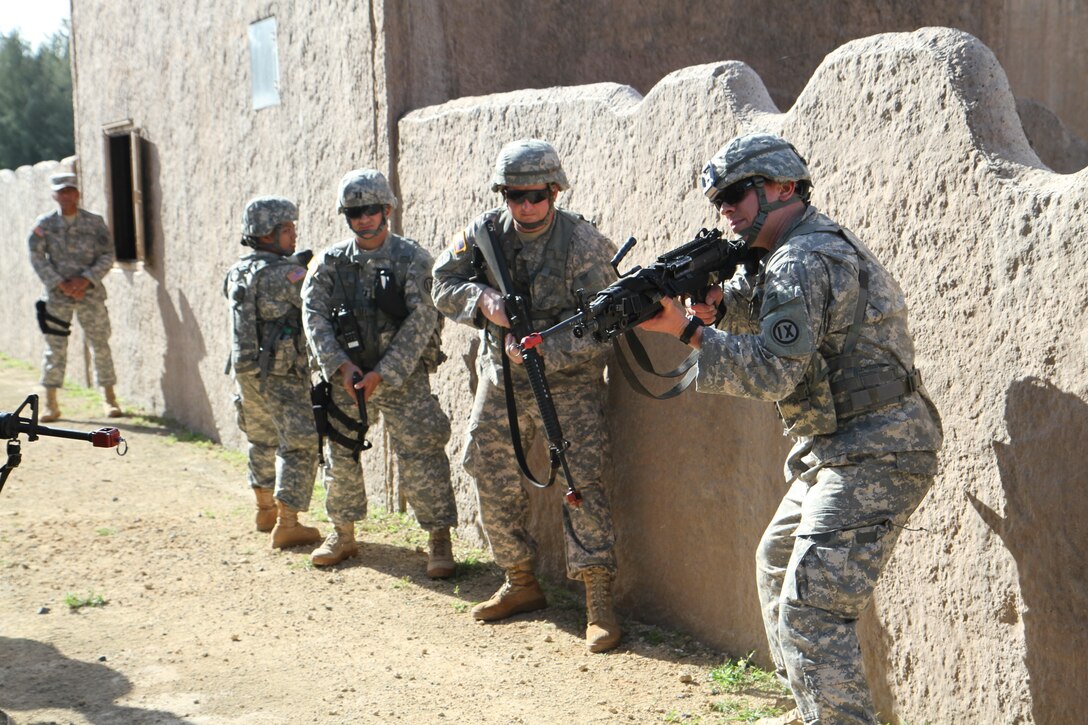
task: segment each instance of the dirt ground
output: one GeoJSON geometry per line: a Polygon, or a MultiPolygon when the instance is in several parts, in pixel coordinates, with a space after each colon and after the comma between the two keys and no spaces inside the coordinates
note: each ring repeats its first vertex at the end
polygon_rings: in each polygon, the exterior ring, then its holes
{"type": "MultiPolygon", "coordinates": [[[[22,443],[22,461],[0,493],[0,707],[16,723],[170,723],[739,723],[781,710],[786,703],[771,690],[741,685],[734,694],[711,676],[728,658],[679,634],[625,619],[625,635],[617,651],[594,656],[583,646],[584,602],[557,582],[545,582],[552,607],[491,625],[475,623],[467,610],[498,587],[500,574],[484,553],[454,542],[460,569],[452,580],[433,582],[423,574],[425,536],[405,515],[377,513],[361,528],[362,556],[328,570],[313,569],[304,550],[277,551],[252,526],[252,497],[245,484],[243,456],[200,441],[164,420],[132,416],[115,421],[129,444],[126,456],[82,442],[48,438],[22,443]]],[[[89,431],[104,425],[97,398],[85,391],[64,389],[61,400],[66,417],[52,426],[89,431]]],[[[37,373],[28,367],[0,361],[0,411],[12,412],[33,388],[37,373]]],[[[309,520],[321,520],[319,490],[309,520]]]]}

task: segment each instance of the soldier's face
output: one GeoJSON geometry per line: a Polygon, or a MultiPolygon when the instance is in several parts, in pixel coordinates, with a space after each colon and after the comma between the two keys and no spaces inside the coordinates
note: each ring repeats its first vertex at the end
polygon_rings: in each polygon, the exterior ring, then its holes
{"type": "Polygon", "coordinates": [[[80,193],[75,187],[67,187],[53,192],[53,197],[64,215],[69,215],[73,214],[77,211],[80,193]]]}
{"type": "Polygon", "coordinates": [[[557,193],[546,185],[531,185],[529,186],[509,186],[504,192],[507,206],[516,222],[522,224],[535,225],[544,220],[550,215],[553,209],[552,203],[557,193]]]}
{"type": "Polygon", "coordinates": [[[295,222],[289,221],[282,224],[276,238],[276,248],[284,255],[290,255],[294,253],[297,241],[297,230],[295,222]]]}

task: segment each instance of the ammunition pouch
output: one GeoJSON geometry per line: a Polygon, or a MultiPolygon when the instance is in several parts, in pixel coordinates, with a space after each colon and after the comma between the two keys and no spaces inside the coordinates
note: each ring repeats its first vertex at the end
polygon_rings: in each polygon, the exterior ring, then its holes
{"type": "Polygon", "coordinates": [[[897,367],[886,365],[879,365],[862,368],[853,367],[843,370],[842,376],[838,376],[830,386],[838,418],[844,420],[902,400],[920,388],[922,383],[920,373],[916,368],[905,374],[897,367]]]}

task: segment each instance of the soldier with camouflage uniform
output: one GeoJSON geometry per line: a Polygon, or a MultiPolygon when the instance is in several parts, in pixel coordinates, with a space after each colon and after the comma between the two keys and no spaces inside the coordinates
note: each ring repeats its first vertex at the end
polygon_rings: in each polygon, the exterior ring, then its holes
{"type": "MultiPolygon", "coordinates": [[[[361,420],[356,397],[361,392],[370,418],[375,410],[381,413],[398,466],[401,485],[421,527],[429,532],[428,577],[445,579],[455,572],[449,528],[458,522],[445,446],[450,437],[450,423],[430,388],[429,376],[441,362],[439,318],[430,297],[432,257],[418,243],[392,233],[387,222],[397,202],[385,177],[374,169],[348,171],[339,184],[338,206],[354,236],[324,250],[303,284],[304,324],[310,346],[330,387],[334,406],[357,423],[361,420]]],[[[325,441],[326,511],[335,528],[310,558],[315,565],[328,567],[358,553],[353,525],[367,514],[367,499],[358,452],[334,440],[325,441]]]]}
{"type": "Polygon", "coordinates": [[[313,544],[323,540],[317,528],[298,524],[298,513],[309,509],[317,469],[316,438],[310,405],[308,361],[302,333],[300,289],[311,252],[295,256],[298,210],[291,200],[278,196],[261,196],[248,201],[243,213],[243,245],[252,248],[231,267],[224,280],[224,293],[230,303],[232,319],[232,352],[228,368],[233,371],[237,389],[235,401],[239,426],[248,439],[248,477],[257,502],[256,529],[262,532],[271,531],[271,545],[276,548],[313,544]]]}
{"type": "MultiPolygon", "coordinates": [[[[493,621],[548,605],[533,570],[537,546],[527,529],[528,499],[511,445],[511,433],[502,381],[504,356],[517,363],[509,368],[525,450],[543,426],[505,310],[496,275],[489,269],[484,275],[477,240],[491,222],[498,236],[493,247],[502,253],[519,294],[528,301],[534,330],[545,329],[577,310],[577,289],[599,290],[617,278],[610,262],[615,246],[584,218],[554,206],[558,193],[570,187],[555,149],[544,141],[529,139],[509,143],[498,154],[491,189],[502,193],[506,204],[483,214],[455,237],[451,247],[440,255],[434,268],[434,299],[439,310],[451,320],[481,328],[482,351],[477,360],[477,384],[464,455],[464,468],[475,480],[482,519],[495,561],[505,569],[506,581],[490,599],[471,610],[476,620],[493,621]]],[[[585,583],[587,611],[586,643],[591,651],[600,652],[616,647],[622,632],[613,608],[612,586],[615,574],[614,535],[609,502],[600,482],[608,445],[603,414],[604,371],[607,349],[586,337],[552,336],[538,348],[545,360],[551,394],[570,447],[567,454],[573,476],[584,498],[579,507],[564,502],[563,517],[568,577],[585,583]]]]}
{"type": "Polygon", "coordinates": [[[45,413],[38,419],[43,422],[55,421],[61,417],[57,394],[64,382],[68,346],[67,327],[76,314],[92,349],[98,384],[104,388],[104,412],[109,418],[123,415],[114,393],[116,378],[109,342],[111,330],[103,279],[115,262],[115,252],[111,235],[102,217],[78,207],[80,196],[76,174],[64,173],[50,177],[50,184],[58,209],[38,217],[28,239],[32,266],[46,287],[39,305],[39,322],[45,335],[46,348],[43,358],[42,385],[46,394],[45,413]]]}
{"type": "Polygon", "coordinates": [[[709,161],[702,175],[701,188],[727,223],[754,249],[768,250],[753,275],[741,268],[725,289],[712,290],[703,303],[692,304],[690,316],[673,300],[643,328],[674,334],[700,351],[698,390],[774,401],[795,445],[785,462],[789,489],[762,538],[757,551],[757,583],[771,652],[778,672],[791,689],[799,708],[784,716],[759,722],[834,725],[877,722],[863,667],[855,626],[906,522],[933,483],[943,434],[940,419],[916,371],[904,296],[897,282],[854,235],[809,205],[811,177],[804,161],[791,144],[772,134],[753,134],[734,138],[709,161]]]}

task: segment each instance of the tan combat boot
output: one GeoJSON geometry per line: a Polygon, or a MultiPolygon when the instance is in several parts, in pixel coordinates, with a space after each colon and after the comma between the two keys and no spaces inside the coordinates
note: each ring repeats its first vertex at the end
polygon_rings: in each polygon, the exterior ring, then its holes
{"type": "Polygon", "coordinates": [[[44,389],[45,395],[45,413],[39,415],[39,422],[46,423],[55,421],[61,418],[61,413],[58,400],[58,392],[57,388],[48,387],[44,389]]]}
{"type": "Polygon", "coordinates": [[[485,621],[500,620],[516,614],[538,610],[547,606],[546,598],[532,570],[532,561],[526,560],[506,570],[506,578],[504,583],[490,599],[475,606],[471,612],[475,619],[485,621]]]}
{"type": "Polygon", "coordinates": [[[454,573],[456,567],[452,552],[452,544],[448,526],[429,532],[428,559],[426,573],[429,578],[447,578],[454,573]]]}
{"type": "Polygon", "coordinates": [[[298,524],[298,511],[277,500],[276,505],[278,514],[276,523],[271,533],[271,543],[273,548],[283,548],[295,546],[314,544],[322,541],[322,536],[317,528],[298,524]]]}
{"type": "Polygon", "coordinates": [[[613,573],[602,567],[592,567],[581,572],[586,591],[586,608],[587,612],[586,645],[591,652],[598,653],[613,649],[618,643],[621,636],[621,629],[613,607],[613,597],[612,593],[613,573]]]}
{"type": "Polygon", "coordinates": [[[354,522],[334,522],[334,529],[325,539],[322,545],[311,553],[310,560],[316,566],[328,566],[336,564],[358,554],[358,546],[354,536],[354,522]]]}
{"type": "Polygon", "coordinates": [[[272,531],[277,521],[277,507],[272,488],[254,487],[253,490],[256,497],[256,515],[255,520],[256,526],[256,530],[260,532],[267,532],[272,531]]]}
{"type": "Polygon", "coordinates": [[[105,415],[110,418],[123,417],[123,412],[116,398],[113,386],[103,386],[104,398],[103,410],[105,415]]]}

